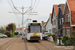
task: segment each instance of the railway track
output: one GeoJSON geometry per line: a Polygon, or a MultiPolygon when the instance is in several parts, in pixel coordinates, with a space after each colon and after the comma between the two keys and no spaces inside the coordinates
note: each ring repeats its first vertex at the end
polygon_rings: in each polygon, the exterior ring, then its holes
{"type": "Polygon", "coordinates": [[[11,47],[10,46],[14,45],[12,44],[16,42],[15,41],[19,38],[18,37],[14,37],[14,38],[8,41],[1,45],[0,46],[0,50],[7,50],[11,47]]]}
{"type": "Polygon", "coordinates": [[[25,46],[26,50],[28,50],[28,48],[26,42],[27,42],[26,38],[24,38],[25,46]]]}
{"type": "MultiPolygon", "coordinates": [[[[32,45],[33,48],[35,48],[35,50],[43,50],[41,49],[46,50],[51,50],[51,49],[43,44],[40,43],[40,42],[28,41],[25,39],[24,38],[25,45],[25,49],[27,50],[31,50],[28,48],[31,48],[27,45],[29,44],[32,45]]],[[[32,50],[32,48],[30,49],[32,50]]]]}
{"type": "MultiPolygon", "coordinates": [[[[39,45],[43,46],[43,48],[46,48],[48,50],[52,50],[50,48],[42,44],[38,42],[38,44],[41,44],[39,45]]],[[[36,44],[32,42],[33,44],[37,49],[37,50],[41,50],[37,45],[37,44],[36,44]]]]}

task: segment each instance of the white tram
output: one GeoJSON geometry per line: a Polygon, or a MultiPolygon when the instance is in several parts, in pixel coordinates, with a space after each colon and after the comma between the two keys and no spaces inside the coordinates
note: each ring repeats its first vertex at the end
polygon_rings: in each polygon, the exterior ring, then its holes
{"type": "Polygon", "coordinates": [[[27,40],[42,40],[42,28],[41,23],[36,22],[38,21],[33,21],[32,23],[28,23],[28,25],[26,27],[25,36],[27,40]]]}

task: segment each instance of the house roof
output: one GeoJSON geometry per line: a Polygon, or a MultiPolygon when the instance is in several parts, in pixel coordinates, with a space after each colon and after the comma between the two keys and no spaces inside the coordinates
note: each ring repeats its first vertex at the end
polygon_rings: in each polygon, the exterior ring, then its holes
{"type": "Polygon", "coordinates": [[[72,25],[75,25],[75,11],[71,11],[71,19],[72,25]]]}
{"type": "Polygon", "coordinates": [[[75,11],[75,0],[67,0],[69,6],[71,11],[75,11]]]}
{"type": "Polygon", "coordinates": [[[42,21],[42,25],[43,27],[46,23],[47,22],[42,21]]]}
{"type": "Polygon", "coordinates": [[[60,3],[62,12],[64,11],[65,4],[61,4],[60,3]]]}
{"type": "MultiPolygon", "coordinates": [[[[19,29],[22,30],[22,26],[21,28],[17,28],[18,31],[19,29]]],[[[25,27],[23,27],[24,29],[25,31],[25,27]]]]}
{"type": "MultiPolygon", "coordinates": [[[[58,5],[53,5],[53,12],[55,10],[56,17],[58,14],[58,9],[59,11],[58,5]]],[[[63,12],[65,4],[60,4],[61,5],[61,9],[63,12]]],[[[53,13],[52,11],[52,15],[53,17],[53,13]]]]}
{"type": "Polygon", "coordinates": [[[58,5],[54,5],[55,13],[57,17],[58,11],[58,5]]]}
{"type": "Polygon", "coordinates": [[[58,5],[53,5],[52,16],[51,18],[53,18],[53,16],[54,10],[57,17],[58,13],[58,5]]]}
{"type": "Polygon", "coordinates": [[[75,0],[67,0],[69,8],[70,8],[71,14],[71,21],[72,25],[75,25],[75,0]]]}
{"type": "Polygon", "coordinates": [[[50,17],[52,18],[52,13],[50,13],[50,17]]]}

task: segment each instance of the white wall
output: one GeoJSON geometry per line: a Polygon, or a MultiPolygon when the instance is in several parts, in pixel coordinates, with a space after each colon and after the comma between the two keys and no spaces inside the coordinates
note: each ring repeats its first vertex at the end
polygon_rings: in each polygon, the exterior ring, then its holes
{"type": "Polygon", "coordinates": [[[47,24],[46,25],[46,31],[48,31],[50,33],[52,33],[52,26],[51,21],[51,17],[49,17],[49,19],[47,20],[49,20],[47,24]],[[51,32],[50,31],[51,29],[51,32]]]}

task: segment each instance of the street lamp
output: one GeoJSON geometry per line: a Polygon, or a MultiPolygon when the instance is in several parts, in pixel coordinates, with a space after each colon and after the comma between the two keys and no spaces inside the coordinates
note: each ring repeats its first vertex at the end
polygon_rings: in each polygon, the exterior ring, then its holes
{"type": "MultiPolygon", "coordinates": [[[[61,39],[60,40],[61,35],[60,34],[60,30],[59,33],[59,45],[61,45],[60,41],[61,39]]],[[[61,5],[58,5],[59,10],[59,14],[60,13],[61,5]]],[[[60,16],[60,14],[58,15],[60,16]]]]}

